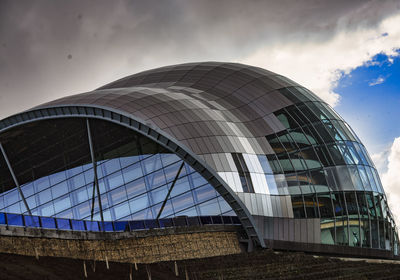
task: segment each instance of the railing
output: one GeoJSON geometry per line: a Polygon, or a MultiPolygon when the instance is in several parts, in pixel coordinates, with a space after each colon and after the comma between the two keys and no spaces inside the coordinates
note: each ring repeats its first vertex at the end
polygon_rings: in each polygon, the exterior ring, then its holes
{"type": "Polygon", "coordinates": [[[6,213],[0,213],[0,225],[4,225],[16,227],[38,228],[49,229],[98,232],[102,231],[107,232],[118,232],[144,230],[157,228],[180,227],[194,226],[213,225],[241,225],[239,218],[235,216],[200,216],[192,217],[182,216],[170,218],[144,220],[124,221],[107,221],[103,222],[99,221],[92,221],[58,218],[6,213]]]}

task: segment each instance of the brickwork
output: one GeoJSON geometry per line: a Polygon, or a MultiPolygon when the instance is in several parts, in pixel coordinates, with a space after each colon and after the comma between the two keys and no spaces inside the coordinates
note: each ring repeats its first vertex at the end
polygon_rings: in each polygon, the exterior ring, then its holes
{"type": "Polygon", "coordinates": [[[122,239],[104,239],[92,240],[68,239],[37,237],[15,236],[0,236],[0,253],[9,253],[30,256],[37,256],[62,257],[88,260],[105,261],[106,257],[109,262],[142,263],[151,263],[163,261],[193,259],[241,253],[237,233],[233,231],[193,232],[171,234],[161,235],[159,230],[156,234],[151,236],[133,237],[122,239]]]}

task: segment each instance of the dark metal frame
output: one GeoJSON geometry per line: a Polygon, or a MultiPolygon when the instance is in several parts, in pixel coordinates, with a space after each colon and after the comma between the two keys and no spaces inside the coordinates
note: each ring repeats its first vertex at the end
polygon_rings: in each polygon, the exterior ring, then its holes
{"type": "Polygon", "coordinates": [[[11,116],[0,121],[0,134],[12,128],[31,122],[49,119],[77,117],[82,118],[90,118],[106,120],[129,128],[149,138],[177,155],[203,176],[227,202],[232,208],[240,220],[245,231],[249,239],[249,248],[252,248],[253,243],[257,243],[264,248],[266,247],[264,240],[260,233],[252,216],[247,208],[234,192],[216,172],[211,167],[184,145],[169,135],[157,128],[132,115],[125,112],[107,107],[90,104],[83,104],[79,105],[64,105],[34,108],[30,110],[11,116]]]}

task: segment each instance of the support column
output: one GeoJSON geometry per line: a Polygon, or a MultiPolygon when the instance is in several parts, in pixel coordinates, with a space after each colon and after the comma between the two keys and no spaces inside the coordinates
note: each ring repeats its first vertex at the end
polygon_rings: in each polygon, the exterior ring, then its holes
{"type": "Polygon", "coordinates": [[[179,176],[184,165],[184,162],[182,162],[176,175],[166,196],[161,207],[159,212],[156,218],[158,220],[161,215],[167,201],[174,186],[179,176]]]}
{"type": "Polygon", "coordinates": [[[1,142],[0,145],[0,149],[3,156],[5,160],[9,170],[12,176],[14,182],[22,199],[25,206],[30,216],[31,215],[32,215],[31,211],[29,207],[21,189],[18,181],[15,174],[9,161],[6,153],[2,144],[1,142]]]}
{"type": "Polygon", "coordinates": [[[97,193],[99,206],[102,225],[103,231],[104,229],[104,221],[102,205],[101,200],[99,185],[98,183],[97,166],[95,159],[94,151],[91,133],[89,120],[87,117],[86,121],[87,131],[91,157],[94,172],[94,176],[93,193],[92,206],[91,219],[93,219],[94,203],[94,199],[95,187],[97,191],[97,193]]]}

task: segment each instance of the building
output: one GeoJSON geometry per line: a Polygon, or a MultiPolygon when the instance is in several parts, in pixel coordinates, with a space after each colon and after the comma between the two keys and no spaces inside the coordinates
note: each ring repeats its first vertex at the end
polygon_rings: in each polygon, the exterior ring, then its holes
{"type": "Polygon", "coordinates": [[[93,91],[59,99],[9,117],[0,121],[0,213],[0,223],[13,227],[23,226],[50,229],[98,232],[130,231],[175,226],[239,225],[240,242],[245,243],[249,251],[257,247],[376,257],[392,258],[397,255],[398,241],[396,228],[377,172],[365,148],[347,123],[328,105],[310,91],[285,77],[260,68],[232,63],[205,62],[170,66],[142,72],[116,81],[93,91]]]}

